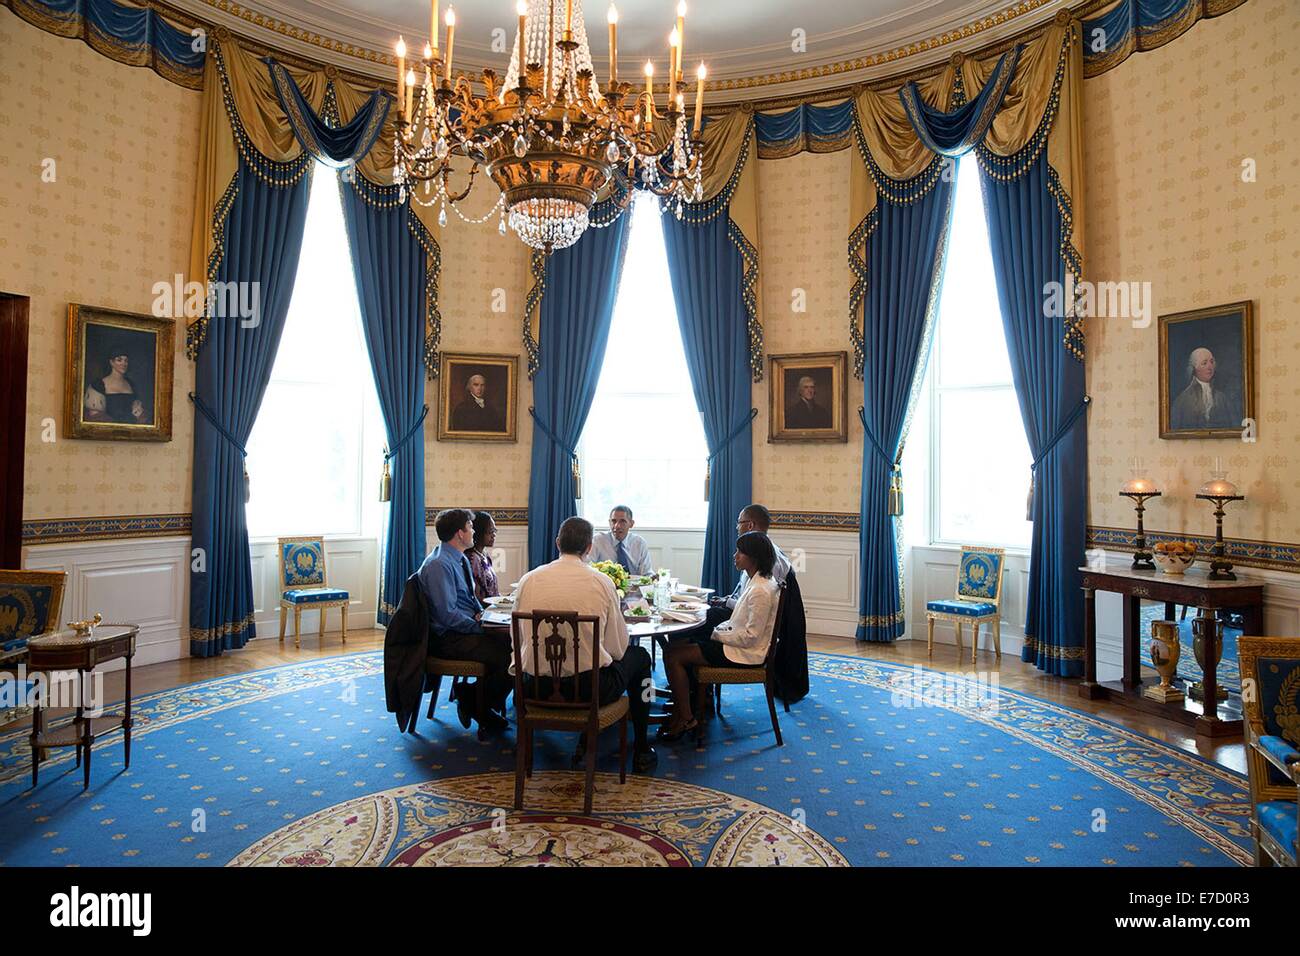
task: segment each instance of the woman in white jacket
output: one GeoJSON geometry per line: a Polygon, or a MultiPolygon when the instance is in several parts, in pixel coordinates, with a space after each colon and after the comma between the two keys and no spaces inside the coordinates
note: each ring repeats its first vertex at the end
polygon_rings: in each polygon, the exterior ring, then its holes
{"type": "Polygon", "coordinates": [[[779,586],[772,577],[776,556],[775,548],[765,533],[755,531],[741,535],[737,541],[734,562],[737,570],[747,573],[747,582],[728,620],[718,624],[711,633],[700,638],[669,645],[665,653],[665,667],[673,698],[673,712],[671,721],[661,726],[658,737],[667,741],[678,739],[698,726],[691,708],[690,677],[688,668],[701,665],[738,667],[762,665],[770,645],[779,598],[779,586]]]}

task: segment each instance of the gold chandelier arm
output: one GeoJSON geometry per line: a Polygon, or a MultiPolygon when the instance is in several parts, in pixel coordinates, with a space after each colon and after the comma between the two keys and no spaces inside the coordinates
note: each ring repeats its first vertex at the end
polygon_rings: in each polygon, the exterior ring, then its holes
{"type": "Polygon", "coordinates": [[[479,168],[479,164],[471,162],[468,178],[464,190],[459,193],[454,193],[447,188],[450,179],[451,167],[448,162],[442,174],[442,184],[447,196],[448,201],[454,204],[464,200],[470,193],[473,187],[476,174],[479,168]]]}

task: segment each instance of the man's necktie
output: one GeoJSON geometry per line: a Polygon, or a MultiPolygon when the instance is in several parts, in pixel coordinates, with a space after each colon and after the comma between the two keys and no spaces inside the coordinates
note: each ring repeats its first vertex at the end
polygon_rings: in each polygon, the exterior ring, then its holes
{"type": "Polygon", "coordinates": [[[623,541],[617,541],[616,558],[617,562],[630,574],[632,570],[631,565],[631,560],[623,541]]]}

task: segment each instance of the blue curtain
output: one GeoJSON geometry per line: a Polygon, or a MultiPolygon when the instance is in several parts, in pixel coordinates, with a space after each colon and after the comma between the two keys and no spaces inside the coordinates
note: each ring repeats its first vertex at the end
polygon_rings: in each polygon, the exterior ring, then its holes
{"type": "Polygon", "coordinates": [[[670,214],[661,217],[679,325],[696,401],[701,412],[710,458],[710,491],[701,584],[724,593],[734,584],[736,571],[732,562],[736,514],[752,500],[751,373],[747,310],[741,295],[744,261],[729,235],[730,221],[725,213],[697,226],[680,220],[670,214]]]}
{"type": "Polygon", "coordinates": [[[191,655],[205,658],[242,646],[255,635],[250,552],[245,511],[244,446],[250,434],[269,378],[289,305],[301,249],[310,183],[309,158],[282,165],[284,186],[269,185],[241,159],[225,226],[223,255],[214,277],[218,282],[255,283],[260,307],[257,323],[213,316],[207,323],[206,337],[196,362],[194,460],[192,494],[192,547],[202,551],[191,564],[190,613],[191,655]]]}
{"type": "MultiPolygon", "coordinates": [[[[933,177],[934,185],[912,202],[895,202],[882,191],[872,215],[878,218],[867,244],[863,330],[863,399],[864,452],[860,504],[860,560],[861,570],[860,619],[856,634],[859,641],[890,642],[905,632],[904,611],[901,599],[897,518],[889,513],[888,498],[894,464],[904,436],[914,383],[923,379],[932,331],[932,302],[937,302],[942,279],[943,253],[951,213],[952,177],[936,176],[928,167],[913,182],[933,177]]],[[[900,194],[916,195],[906,184],[898,184],[900,194]]]]}
{"type": "Polygon", "coordinates": [[[1052,172],[1044,149],[1023,175],[1010,181],[992,177],[982,168],[981,182],[1000,304],[1017,396],[1031,452],[1035,457],[1032,537],[1023,659],[1061,677],[1082,674],[1083,610],[1079,571],[1085,551],[1087,491],[1087,458],[1085,376],[1077,330],[1066,326],[1062,317],[1044,314],[1044,290],[1049,282],[1065,283],[1065,267],[1062,260],[1062,222],[1052,172]]]}
{"type": "Polygon", "coordinates": [[[984,85],[975,98],[955,106],[946,113],[925,103],[914,81],[899,89],[899,98],[918,137],[930,151],[952,158],[961,156],[984,138],[1015,74],[1021,47],[1017,46],[999,58],[984,85]]]}
{"type": "Polygon", "coordinates": [[[754,117],[755,136],[759,159],[772,159],[788,157],[806,151],[817,153],[834,151],[847,148],[853,143],[852,127],[853,105],[852,98],[828,107],[805,103],[781,113],[756,113],[754,117]]]}
{"type": "Polygon", "coordinates": [[[369,152],[378,138],[393,100],[393,95],[384,90],[373,90],[363,105],[346,124],[335,124],[333,115],[321,116],[315,113],[288,71],[272,58],[264,58],[279,102],[295,138],[314,158],[335,167],[357,162],[369,152]]]}
{"type": "Polygon", "coordinates": [[[398,608],[406,579],[418,569],[425,552],[425,510],[423,422],[425,417],[423,356],[425,330],[427,265],[426,248],[433,241],[407,204],[397,204],[396,187],[387,187],[393,194],[391,203],[369,202],[360,190],[340,181],[340,191],[367,346],[387,435],[392,481],[391,505],[387,523],[378,617],[379,624],[386,625],[398,608]]]}
{"type": "Polygon", "coordinates": [[[589,228],[574,246],[551,253],[545,264],[545,288],[540,307],[540,365],[534,378],[533,432],[529,496],[529,567],[536,567],[555,558],[554,539],[563,520],[577,513],[573,473],[575,451],[592,402],[602,366],[632,217],[624,214],[606,228],[589,228]]]}

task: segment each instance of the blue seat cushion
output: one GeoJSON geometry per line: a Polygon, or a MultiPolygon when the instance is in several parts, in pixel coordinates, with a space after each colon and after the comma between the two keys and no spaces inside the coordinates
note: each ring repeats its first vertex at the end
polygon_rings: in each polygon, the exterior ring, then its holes
{"type": "Polygon", "coordinates": [[[20,649],[26,646],[29,637],[25,635],[21,637],[9,638],[10,637],[0,638],[0,652],[8,652],[20,649]]]}
{"type": "Polygon", "coordinates": [[[1297,830],[1297,804],[1292,801],[1265,801],[1258,804],[1256,809],[1261,828],[1294,856],[1296,852],[1297,830]]]}
{"type": "Polygon", "coordinates": [[[1285,740],[1277,736],[1261,736],[1258,741],[1259,746],[1284,766],[1300,760],[1300,753],[1285,740]]]}
{"type": "Polygon", "coordinates": [[[997,606],[991,603],[985,602],[953,600],[935,600],[927,603],[927,611],[973,617],[991,616],[997,614],[997,606]]]}
{"type": "Polygon", "coordinates": [[[283,599],[294,604],[304,604],[347,600],[350,596],[346,590],[325,587],[327,588],[293,589],[283,592],[283,599]]]}

